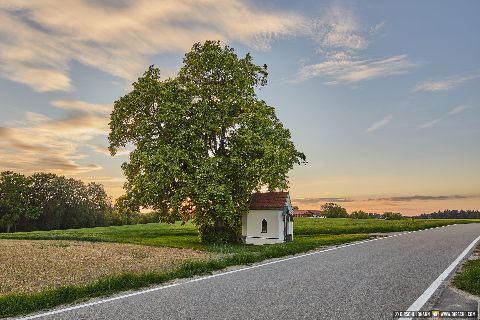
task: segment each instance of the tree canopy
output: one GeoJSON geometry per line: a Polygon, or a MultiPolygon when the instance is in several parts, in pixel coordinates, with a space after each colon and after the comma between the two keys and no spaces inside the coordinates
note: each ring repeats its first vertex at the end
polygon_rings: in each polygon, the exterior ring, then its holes
{"type": "Polygon", "coordinates": [[[39,216],[41,211],[40,207],[35,205],[31,196],[32,194],[32,180],[24,175],[8,171],[0,172],[0,227],[4,227],[8,233],[10,231],[11,227],[16,225],[21,219],[33,219],[39,216]]]}
{"type": "Polygon", "coordinates": [[[428,213],[424,213],[419,216],[419,218],[424,219],[480,219],[480,211],[478,210],[447,210],[441,211],[439,210],[438,212],[428,213]]]}
{"type": "Polygon", "coordinates": [[[368,213],[362,210],[356,210],[358,211],[353,211],[349,216],[350,218],[359,219],[371,219],[375,218],[375,215],[371,213],[368,213]]]}
{"type": "Polygon", "coordinates": [[[334,203],[326,203],[321,206],[321,210],[323,211],[324,216],[328,217],[329,218],[347,218],[348,216],[346,209],[334,203]]]}
{"type": "MultiPolygon", "coordinates": [[[[91,227],[125,223],[123,217],[119,216],[113,208],[111,202],[102,185],[92,182],[87,184],[77,179],[68,178],[51,173],[38,173],[28,176],[10,171],[0,172],[0,232],[4,230],[8,232],[12,230],[19,231],[46,230],[91,227]]],[[[142,221],[137,219],[138,223],[142,221]]]]}
{"type": "Polygon", "coordinates": [[[385,212],[382,214],[382,218],[386,220],[400,220],[404,219],[404,218],[401,213],[395,212],[385,212]]]}
{"type": "Polygon", "coordinates": [[[267,66],[258,66],[253,63],[250,54],[240,59],[229,46],[222,47],[218,41],[207,41],[203,44],[197,43],[185,56],[182,67],[175,78],[160,80],[160,70],[152,66],[133,85],[133,90],[115,102],[110,123],[110,150],[113,155],[119,148],[130,143],[135,146],[128,160],[122,167],[127,179],[125,200],[132,208],[149,207],[158,211],[162,220],[168,222],[191,218],[199,228],[201,239],[207,241],[234,241],[238,239],[241,225],[241,214],[247,211],[252,191],[265,187],[271,190],[284,190],[288,188],[288,173],[294,164],[305,163],[305,155],[295,149],[289,130],[284,127],[275,114],[275,109],[257,97],[256,89],[267,84],[267,66]]]}
{"type": "Polygon", "coordinates": [[[38,219],[33,224],[36,228],[41,230],[92,227],[108,224],[106,220],[106,215],[110,208],[110,201],[102,185],[93,182],[86,184],[80,180],[57,175],[50,173],[36,173],[31,176],[33,183],[32,187],[33,191],[32,198],[36,204],[42,208],[42,212],[38,219]]]}

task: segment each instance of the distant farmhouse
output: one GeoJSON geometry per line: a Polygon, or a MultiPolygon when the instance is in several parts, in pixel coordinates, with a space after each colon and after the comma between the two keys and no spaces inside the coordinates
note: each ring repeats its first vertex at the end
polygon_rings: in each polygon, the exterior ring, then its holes
{"type": "Polygon", "coordinates": [[[300,210],[298,209],[293,212],[294,217],[314,217],[325,218],[323,211],[319,210],[300,210]]]}
{"type": "Polygon", "coordinates": [[[246,244],[254,244],[258,245],[280,243],[288,241],[293,241],[293,210],[288,192],[269,192],[265,193],[253,193],[249,208],[249,212],[242,216],[242,236],[246,244]]]}

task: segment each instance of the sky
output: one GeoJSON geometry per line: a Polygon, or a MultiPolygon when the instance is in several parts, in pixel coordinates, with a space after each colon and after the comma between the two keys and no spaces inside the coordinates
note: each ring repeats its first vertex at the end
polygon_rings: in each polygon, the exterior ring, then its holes
{"type": "Polygon", "coordinates": [[[318,209],[324,202],[336,202],[351,211],[360,209],[372,212],[396,211],[408,215],[447,209],[480,209],[480,1],[276,1],[202,0],[196,1],[96,0],[7,0],[0,3],[0,171],[11,170],[28,174],[35,172],[52,172],[74,178],[102,183],[111,196],[117,197],[123,193],[124,177],[120,167],[128,158],[128,148],[113,157],[107,152],[109,115],[115,101],[132,89],[131,85],[152,63],[160,68],[163,78],[175,76],[182,63],[182,59],[196,41],[217,40],[234,48],[239,56],[251,53],[257,65],[267,64],[269,72],[268,85],[257,92],[259,97],[276,108],[278,117],[291,132],[294,143],[307,157],[308,165],[294,167],[290,174],[290,193],[294,203],[303,209],[318,209]]]}

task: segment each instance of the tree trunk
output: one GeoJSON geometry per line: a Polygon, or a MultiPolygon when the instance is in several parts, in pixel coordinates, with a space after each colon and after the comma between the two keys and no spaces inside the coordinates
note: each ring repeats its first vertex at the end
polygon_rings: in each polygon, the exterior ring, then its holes
{"type": "Polygon", "coordinates": [[[10,233],[11,225],[9,224],[7,224],[6,228],[6,232],[9,233],[10,233]]]}
{"type": "Polygon", "coordinates": [[[223,230],[225,228],[226,224],[225,220],[221,217],[216,217],[215,222],[215,228],[218,230],[223,230]]]}
{"type": "Polygon", "coordinates": [[[202,242],[211,243],[236,243],[240,242],[240,231],[233,227],[229,225],[225,219],[221,217],[215,217],[215,222],[213,226],[204,225],[199,227],[200,237],[202,242]]]}

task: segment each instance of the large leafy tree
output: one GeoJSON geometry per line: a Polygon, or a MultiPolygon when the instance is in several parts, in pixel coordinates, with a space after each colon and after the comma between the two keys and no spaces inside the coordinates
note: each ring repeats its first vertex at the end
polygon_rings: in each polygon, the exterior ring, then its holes
{"type": "Polygon", "coordinates": [[[5,227],[7,232],[10,232],[12,226],[14,226],[23,219],[30,220],[36,218],[41,213],[41,208],[35,205],[32,199],[32,180],[24,175],[8,171],[0,172],[0,227],[5,227]]]}
{"type": "Polygon", "coordinates": [[[207,41],[203,44],[197,43],[185,57],[178,76],[172,79],[160,80],[160,71],[152,66],[133,85],[133,90],[115,102],[110,123],[110,150],[113,155],[119,148],[130,143],[135,145],[128,161],[122,167],[127,179],[126,188],[127,194],[123,201],[132,208],[149,207],[158,211],[163,222],[192,218],[198,227],[203,241],[229,242],[237,240],[241,229],[241,215],[247,210],[252,191],[265,187],[271,190],[288,188],[288,172],[294,165],[305,162],[304,154],[296,150],[289,131],[284,127],[275,114],[275,109],[257,97],[255,90],[267,84],[267,66],[258,66],[253,63],[250,54],[240,59],[229,46],[222,47],[218,41],[207,41]]]}

